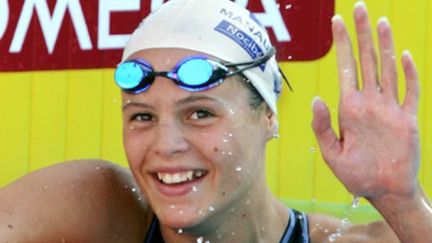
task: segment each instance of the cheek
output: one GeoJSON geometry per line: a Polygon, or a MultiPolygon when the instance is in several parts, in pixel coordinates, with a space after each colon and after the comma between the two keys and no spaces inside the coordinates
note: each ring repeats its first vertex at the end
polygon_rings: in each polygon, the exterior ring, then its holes
{"type": "Polygon", "coordinates": [[[220,179],[224,184],[229,183],[236,183],[236,184],[240,181],[243,168],[246,168],[248,159],[245,156],[246,152],[244,148],[242,147],[242,143],[239,139],[234,132],[221,132],[218,137],[207,138],[207,141],[212,141],[214,142],[209,142],[210,146],[209,156],[215,168],[217,176],[220,176],[220,179]]]}
{"type": "Polygon", "coordinates": [[[124,128],[123,131],[123,143],[126,156],[130,167],[133,171],[139,170],[139,168],[143,160],[143,158],[147,152],[147,148],[146,141],[142,138],[146,138],[143,136],[139,135],[137,131],[132,130],[128,128],[124,128]]]}

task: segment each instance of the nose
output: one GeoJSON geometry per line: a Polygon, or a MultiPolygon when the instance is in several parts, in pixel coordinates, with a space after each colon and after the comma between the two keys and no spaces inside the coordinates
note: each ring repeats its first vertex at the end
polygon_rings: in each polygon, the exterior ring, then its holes
{"type": "Polygon", "coordinates": [[[159,155],[167,157],[172,157],[181,154],[189,150],[190,145],[186,139],[183,131],[180,124],[175,121],[171,121],[173,122],[168,122],[160,123],[158,127],[158,132],[156,133],[156,137],[155,144],[153,144],[154,152],[159,155]]]}

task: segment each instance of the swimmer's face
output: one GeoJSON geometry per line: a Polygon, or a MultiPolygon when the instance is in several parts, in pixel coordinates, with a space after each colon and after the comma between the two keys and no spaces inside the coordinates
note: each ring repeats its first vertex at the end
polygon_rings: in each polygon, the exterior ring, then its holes
{"type": "MultiPolygon", "coordinates": [[[[225,215],[239,207],[247,207],[248,200],[253,200],[254,195],[265,186],[264,170],[265,148],[266,142],[272,137],[274,121],[271,113],[264,103],[255,110],[250,107],[248,99],[249,91],[239,82],[245,82],[237,77],[227,78],[221,85],[205,91],[191,92],[181,89],[170,79],[158,77],[147,91],[137,95],[123,93],[123,122],[124,144],[131,170],[142,191],[146,194],[148,201],[162,223],[168,227],[189,230],[199,229],[203,222],[218,224],[224,220],[225,215]]],[[[153,49],[136,53],[128,59],[142,58],[150,62],[156,71],[170,71],[180,59],[198,53],[179,49],[153,49]]]]}

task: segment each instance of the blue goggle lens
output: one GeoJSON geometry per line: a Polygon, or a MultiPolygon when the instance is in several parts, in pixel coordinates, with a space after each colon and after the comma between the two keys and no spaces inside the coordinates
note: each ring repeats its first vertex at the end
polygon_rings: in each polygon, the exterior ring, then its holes
{"type": "Polygon", "coordinates": [[[148,76],[148,72],[145,72],[142,67],[138,64],[133,62],[125,62],[121,64],[120,64],[118,68],[116,69],[115,74],[115,80],[117,84],[120,88],[128,90],[136,87],[139,86],[140,82],[147,76],[148,76]]]}
{"type": "Polygon", "coordinates": [[[198,86],[202,85],[210,80],[212,76],[213,72],[213,66],[209,62],[204,59],[190,59],[180,65],[177,71],[178,80],[183,84],[189,87],[198,86]]]}

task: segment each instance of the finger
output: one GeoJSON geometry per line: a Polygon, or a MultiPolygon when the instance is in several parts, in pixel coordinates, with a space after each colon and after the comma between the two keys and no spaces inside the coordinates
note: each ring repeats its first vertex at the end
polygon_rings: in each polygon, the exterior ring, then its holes
{"type": "Polygon", "coordinates": [[[353,55],[351,41],[348,34],[346,27],[340,15],[335,15],[332,20],[332,30],[336,48],[339,78],[341,90],[341,97],[348,93],[358,90],[357,75],[356,62],[353,55]]]}
{"type": "Polygon", "coordinates": [[[419,83],[417,70],[415,64],[411,55],[409,51],[404,51],[402,57],[402,63],[406,81],[406,92],[404,102],[402,106],[403,109],[412,114],[417,114],[418,107],[419,93],[419,83]]]}
{"type": "Polygon", "coordinates": [[[355,4],[354,16],[357,35],[359,51],[363,84],[363,89],[367,92],[376,92],[378,78],[377,69],[377,59],[376,52],[374,46],[370,24],[366,7],[364,2],[359,2],[355,4]]]}
{"type": "Polygon", "coordinates": [[[313,116],[312,127],[316,137],[321,150],[322,154],[328,164],[335,160],[334,159],[334,155],[337,154],[340,149],[339,142],[338,138],[331,125],[330,113],[327,106],[323,103],[319,97],[315,97],[313,101],[312,106],[313,112],[313,116]]]}
{"type": "Polygon", "coordinates": [[[393,39],[391,30],[390,25],[386,17],[382,17],[378,22],[378,33],[380,49],[381,67],[381,86],[383,93],[389,97],[394,99],[398,102],[397,74],[396,64],[395,59],[393,39]]]}

